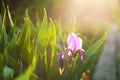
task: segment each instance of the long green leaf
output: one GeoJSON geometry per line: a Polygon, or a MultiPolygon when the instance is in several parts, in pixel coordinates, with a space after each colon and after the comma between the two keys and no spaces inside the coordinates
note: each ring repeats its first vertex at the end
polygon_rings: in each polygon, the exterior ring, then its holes
{"type": "Polygon", "coordinates": [[[50,27],[51,31],[50,42],[56,43],[56,29],[54,21],[50,18],[50,27]]]}
{"type": "Polygon", "coordinates": [[[47,19],[47,14],[45,8],[44,11],[44,15],[42,23],[39,29],[38,36],[37,38],[38,42],[42,45],[40,46],[44,46],[45,39],[47,36],[47,30],[48,26],[47,22],[48,24],[47,19]]]}
{"type": "Polygon", "coordinates": [[[7,49],[11,50],[11,48],[12,50],[15,45],[16,41],[18,37],[19,32],[16,34],[15,35],[8,44],[7,49]]]}
{"type": "Polygon", "coordinates": [[[0,66],[1,64],[0,68],[0,72],[3,70],[4,66],[4,58],[2,54],[0,52],[0,66]]]}
{"type": "Polygon", "coordinates": [[[95,51],[103,44],[106,39],[107,35],[107,33],[105,33],[99,40],[89,47],[85,53],[86,53],[86,55],[87,61],[93,54],[94,56],[95,51]]]}
{"type": "Polygon", "coordinates": [[[32,70],[32,66],[29,66],[27,70],[20,75],[13,80],[30,80],[30,76],[31,76],[33,68],[32,70]]]}
{"type": "Polygon", "coordinates": [[[55,57],[55,51],[54,47],[56,43],[56,31],[55,24],[51,18],[50,19],[50,27],[51,33],[50,40],[51,44],[50,42],[52,48],[51,61],[50,66],[52,66],[54,55],[55,57]]]}
{"type": "Polygon", "coordinates": [[[22,30],[18,38],[16,43],[17,47],[17,51],[20,58],[20,61],[23,61],[23,63],[29,65],[27,64],[31,64],[30,55],[31,57],[30,50],[31,52],[30,41],[30,37],[31,33],[30,26],[30,21],[27,9],[26,12],[26,14],[24,20],[24,25],[22,30]]]}
{"type": "Polygon", "coordinates": [[[7,43],[7,36],[5,24],[6,16],[6,11],[5,9],[4,14],[2,21],[2,30],[1,28],[2,32],[1,34],[2,40],[2,53],[3,53],[6,47],[7,43]]]}

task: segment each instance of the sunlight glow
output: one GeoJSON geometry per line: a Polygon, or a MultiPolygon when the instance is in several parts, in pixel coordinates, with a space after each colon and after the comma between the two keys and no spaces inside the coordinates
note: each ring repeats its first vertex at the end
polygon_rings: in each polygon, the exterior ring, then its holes
{"type": "Polygon", "coordinates": [[[78,18],[86,18],[86,17],[90,19],[98,20],[98,18],[101,22],[102,21],[110,20],[108,21],[112,20],[114,14],[115,6],[119,4],[118,3],[117,0],[72,0],[69,5],[69,11],[70,15],[78,18]]]}

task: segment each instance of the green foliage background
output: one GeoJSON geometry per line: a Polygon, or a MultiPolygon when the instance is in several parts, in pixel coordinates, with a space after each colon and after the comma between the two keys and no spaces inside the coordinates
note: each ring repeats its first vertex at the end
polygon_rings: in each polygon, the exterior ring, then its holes
{"type": "Polygon", "coordinates": [[[28,14],[28,10],[27,9],[25,14],[24,21],[24,25],[23,23],[22,27],[17,27],[16,23],[12,26],[9,32],[10,33],[7,33],[6,28],[7,28],[6,23],[6,10],[4,10],[4,14],[2,19],[2,23],[0,29],[0,66],[0,79],[3,80],[79,80],[81,77],[83,72],[84,72],[88,69],[92,70],[94,64],[95,63],[90,61],[92,61],[91,57],[97,53],[96,50],[104,43],[107,34],[105,34],[98,40],[97,41],[93,40],[94,42],[91,41],[91,44],[89,40],[85,40],[83,46],[84,44],[86,59],[87,57],[87,63],[85,64],[82,63],[80,58],[78,54],[73,61],[73,66],[71,69],[68,65],[68,63],[66,60],[65,65],[65,69],[62,75],[61,76],[58,74],[59,64],[58,58],[58,54],[61,49],[60,38],[66,43],[66,38],[71,31],[76,31],[76,28],[74,27],[70,29],[72,30],[66,31],[67,27],[62,31],[60,23],[58,23],[47,17],[47,14],[45,8],[44,10],[44,16],[42,22],[37,16],[36,21],[36,25],[33,24],[28,14]],[[90,45],[89,47],[87,43],[86,42],[88,41],[88,42],[90,45]]]}

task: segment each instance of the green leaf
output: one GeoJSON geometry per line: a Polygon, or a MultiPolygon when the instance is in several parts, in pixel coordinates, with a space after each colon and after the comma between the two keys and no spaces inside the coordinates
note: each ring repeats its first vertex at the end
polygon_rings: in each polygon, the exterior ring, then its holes
{"type": "Polygon", "coordinates": [[[30,58],[31,54],[30,53],[31,49],[30,44],[30,38],[31,32],[30,28],[31,24],[30,26],[30,21],[27,9],[26,12],[26,14],[24,20],[24,25],[22,30],[18,38],[16,43],[17,47],[18,56],[20,57],[20,61],[22,61],[25,63],[22,63],[28,65],[31,64],[31,59],[30,58]]]}
{"type": "Polygon", "coordinates": [[[38,36],[37,38],[38,42],[42,45],[40,46],[44,46],[46,37],[48,36],[47,33],[48,24],[46,23],[48,23],[47,20],[47,14],[45,8],[44,11],[44,15],[42,23],[39,29],[38,36]]]}
{"type": "Polygon", "coordinates": [[[10,56],[6,50],[4,52],[5,60],[10,67],[11,65],[11,67],[15,69],[13,70],[17,70],[16,73],[20,73],[19,72],[18,68],[20,68],[20,64],[16,61],[18,60],[16,60],[10,56]]]}
{"type": "Polygon", "coordinates": [[[44,54],[44,60],[46,71],[48,70],[48,66],[47,55],[48,55],[45,49],[44,54]]]}
{"type": "Polygon", "coordinates": [[[13,80],[30,80],[30,79],[32,72],[33,69],[32,66],[29,66],[27,70],[20,75],[13,80]]]}
{"type": "Polygon", "coordinates": [[[95,52],[98,48],[102,46],[102,45],[106,39],[107,35],[107,33],[105,33],[101,38],[88,48],[86,52],[85,51],[86,55],[86,58],[88,61],[90,57],[95,54],[95,52]]]}
{"type": "Polygon", "coordinates": [[[4,66],[4,58],[2,54],[0,52],[0,72],[3,70],[4,66]]]}
{"type": "Polygon", "coordinates": [[[26,42],[29,43],[30,41],[29,41],[29,38],[30,38],[30,22],[29,23],[28,10],[26,10],[26,14],[24,19],[24,26],[23,26],[22,30],[19,36],[18,39],[16,43],[18,45],[20,46],[23,45],[24,42],[26,42]],[[28,41],[28,42],[27,42],[28,41]]]}
{"type": "MultiPolygon", "coordinates": [[[[35,54],[34,54],[31,62],[33,63],[30,65],[29,66],[26,71],[25,71],[13,80],[30,80],[31,77],[33,80],[38,80],[38,77],[34,74],[33,76],[33,73],[32,73],[35,67],[37,59],[37,52],[36,54],[37,48],[35,48],[34,52],[35,50],[35,54]]],[[[33,42],[34,44],[34,41],[33,42]]]]}
{"type": "Polygon", "coordinates": [[[54,47],[56,44],[56,31],[55,24],[51,18],[50,19],[50,40],[49,41],[52,49],[51,60],[50,66],[52,66],[54,55],[55,57],[55,51],[54,47]]]}
{"type": "Polygon", "coordinates": [[[38,57],[37,52],[37,47],[34,46],[34,39],[32,42],[33,45],[32,46],[31,52],[32,56],[31,54],[32,65],[33,69],[35,68],[38,57]]]}
{"type": "Polygon", "coordinates": [[[51,18],[50,19],[50,27],[51,31],[50,42],[56,43],[56,31],[55,24],[51,18]]]}
{"type": "Polygon", "coordinates": [[[18,37],[19,31],[17,34],[16,33],[10,42],[9,41],[7,48],[8,50],[12,50],[16,43],[16,41],[18,37]]]}
{"type": "Polygon", "coordinates": [[[42,80],[40,79],[39,78],[36,74],[32,73],[31,76],[31,80],[42,80]]]}
{"type": "Polygon", "coordinates": [[[39,17],[37,12],[36,15],[36,19],[37,23],[36,21],[36,27],[39,28],[42,22],[41,22],[39,17]]]}
{"type": "Polygon", "coordinates": [[[55,51],[53,43],[51,43],[52,52],[51,57],[51,61],[50,66],[52,66],[54,59],[55,55],[55,51]]]}
{"type": "Polygon", "coordinates": [[[6,10],[5,9],[4,14],[2,21],[2,30],[1,28],[2,32],[1,34],[2,40],[2,53],[3,53],[6,47],[7,43],[7,35],[5,25],[6,14],[6,10]]]}

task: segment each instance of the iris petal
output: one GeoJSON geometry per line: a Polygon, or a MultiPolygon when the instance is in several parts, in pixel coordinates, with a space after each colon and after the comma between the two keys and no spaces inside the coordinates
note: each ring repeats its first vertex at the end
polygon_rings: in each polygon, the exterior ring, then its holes
{"type": "Polygon", "coordinates": [[[61,51],[58,55],[58,60],[64,60],[64,56],[62,52],[61,51]]]}
{"type": "Polygon", "coordinates": [[[71,57],[72,53],[70,49],[66,49],[66,51],[69,57],[70,55],[71,57]]]}
{"type": "Polygon", "coordinates": [[[68,36],[67,41],[67,48],[71,50],[73,50],[71,51],[75,53],[77,50],[81,49],[82,45],[82,39],[78,37],[75,33],[72,33],[68,36]]]}
{"type": "Polygon", "coordinates": [[[83,63],[87,63],[86,62],[85,54],[83,49],[80,49],[81,57],[81,61],[82,59],[83,63]]]}

